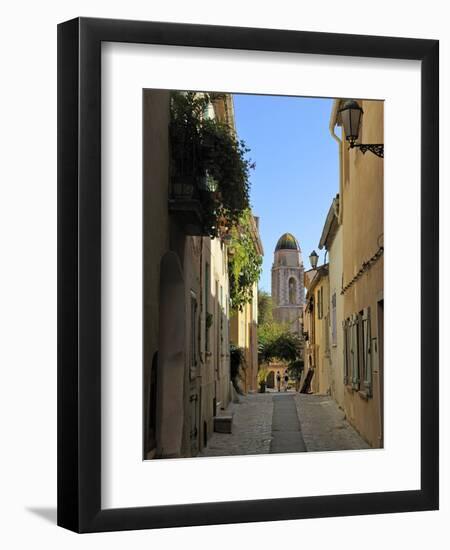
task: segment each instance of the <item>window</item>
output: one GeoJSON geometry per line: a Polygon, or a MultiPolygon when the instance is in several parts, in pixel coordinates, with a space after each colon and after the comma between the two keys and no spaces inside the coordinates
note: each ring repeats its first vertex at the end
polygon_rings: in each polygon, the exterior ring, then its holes
{"type": "Polygon", "coordinates": [[[297,300],[297,285],[296,280],[292,277],[291,277],[288,284],[289,288],[289,304],[296,304],[297,300]]]}
{"type": "Polygon", "coordinates": [[[369,397],[372,396],[372,362],[371,329],[370,308],[366,308],[362,313],[361,318],[362,329],[361,330],[363,343],[362,348],[363,355],[362,372],[362,378],[365,391],[369,397]]]}
{"type": "Polygon", "coordinates": [[[344,384],[351,384],[353,389],[359,389],[359,363],[358,340],[358,315],[355,314],[346,319],[343,323],[344,337],[344,384]]]}
{"type": "Polygon", "coordinates": [[[321,287],[318,289],[317,298],[317,311],[318,319],[322,319],[323,317],[323,287],[321,287]]]}
{"type": "Polygon", "coordinates": [[[344,384],[351,384],[352,388],[356,390],[362,389],[368,397],[372,397],[372,361],[371,338],[370,308],[365,308],[364,310],[347,318],[343,323],[344,339],[344,384]]]}
{"type": "Polygon", "coordinates": [[[336,302],[336,293],[335,291],[332,295],[331,302],[331,336],[332,346],[336,346],[337,344],[337,323],[336,302]]]}
{"type": "Polygon", "coordinates": [[[330,349],[330,343],[329,332],[330,328],[329,323],[329,315],[327,314],[324,318],[323,328],[324,332],[325,355],[329,357],[330,349]]]}
{"type": "Polygon", "coordinates": [[[343,356],[344,362],[344,384],[347,385],[349,381],[350,363],[349,348],[350,350],[349,341],[349,325],[348,318],[342,322],[343,328],[343,352],[344,358],[343,356]]]}

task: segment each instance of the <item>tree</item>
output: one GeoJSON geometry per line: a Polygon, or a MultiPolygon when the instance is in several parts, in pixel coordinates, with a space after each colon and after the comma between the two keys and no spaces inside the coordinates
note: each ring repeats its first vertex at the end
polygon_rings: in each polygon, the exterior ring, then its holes
{"type": "Polygon", "coordinates": [[[260,326],[258,332],[258,341],[260,362],[265,363],[275,359],[292,363],[301,358],[302,342],[298,335],[290,331],[288,325],[274,322],[270,322],[260,326]]]}
{"type": "Polygon", "coordinates": [[[289,330],[289,323],[284,324],[271,321],[258,327],[258,342],[259,370],[265,372],[264,364],[276,359],[284,362],[288,364],[288,374],[296,383],[296,390],[298,386],[303,370],[303,366],[302,351],[303,343],[300,337],[296,334],[289,330]]]}
{"type": "Polygon", "coordinates": [[[272,312],[272,300],[271,295],[267,292],[262,290],[258,290],[258,324],[263,325],[273,321],[272,312]]]}

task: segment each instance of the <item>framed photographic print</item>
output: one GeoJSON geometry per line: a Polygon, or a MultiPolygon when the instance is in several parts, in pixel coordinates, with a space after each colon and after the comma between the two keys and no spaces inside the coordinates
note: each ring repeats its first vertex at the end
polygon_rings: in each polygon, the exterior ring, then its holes
{"type": "Polygon", "coordinates": [[[58,524],[77,533],[428,510],[438,509],[438,41],[427,40],[149,22],[78,18],[58,26],[58,524]]]}

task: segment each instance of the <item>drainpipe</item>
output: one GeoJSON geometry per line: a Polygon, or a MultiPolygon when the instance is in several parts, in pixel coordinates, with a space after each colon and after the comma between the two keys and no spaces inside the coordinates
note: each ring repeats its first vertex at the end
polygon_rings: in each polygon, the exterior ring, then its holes
{"type": "Polygon", "coordinates": [[[334,130],[336,123],[337,116],[340,103],[340,99],[335,99],[333,103],[332,111],[330,116],[329,129],[331,135],[337,142],[339,146],[339,210],[338,221],[340,225],[342,223],[343,211],[343,177],[342,148],[343,146],[342,141],[336,134],[334,130]]]}

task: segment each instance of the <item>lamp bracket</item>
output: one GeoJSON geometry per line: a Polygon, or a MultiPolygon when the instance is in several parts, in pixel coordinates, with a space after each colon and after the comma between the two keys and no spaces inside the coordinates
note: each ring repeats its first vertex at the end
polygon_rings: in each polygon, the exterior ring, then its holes
{"type": "Polygon", "coordinates": [[[351,148],[356,147],[358,147],[364,155],[367,151],[373,152],[372,153],[381,158],[384,158],[384,144],[354,144],[350,146],[351,148]]]}

